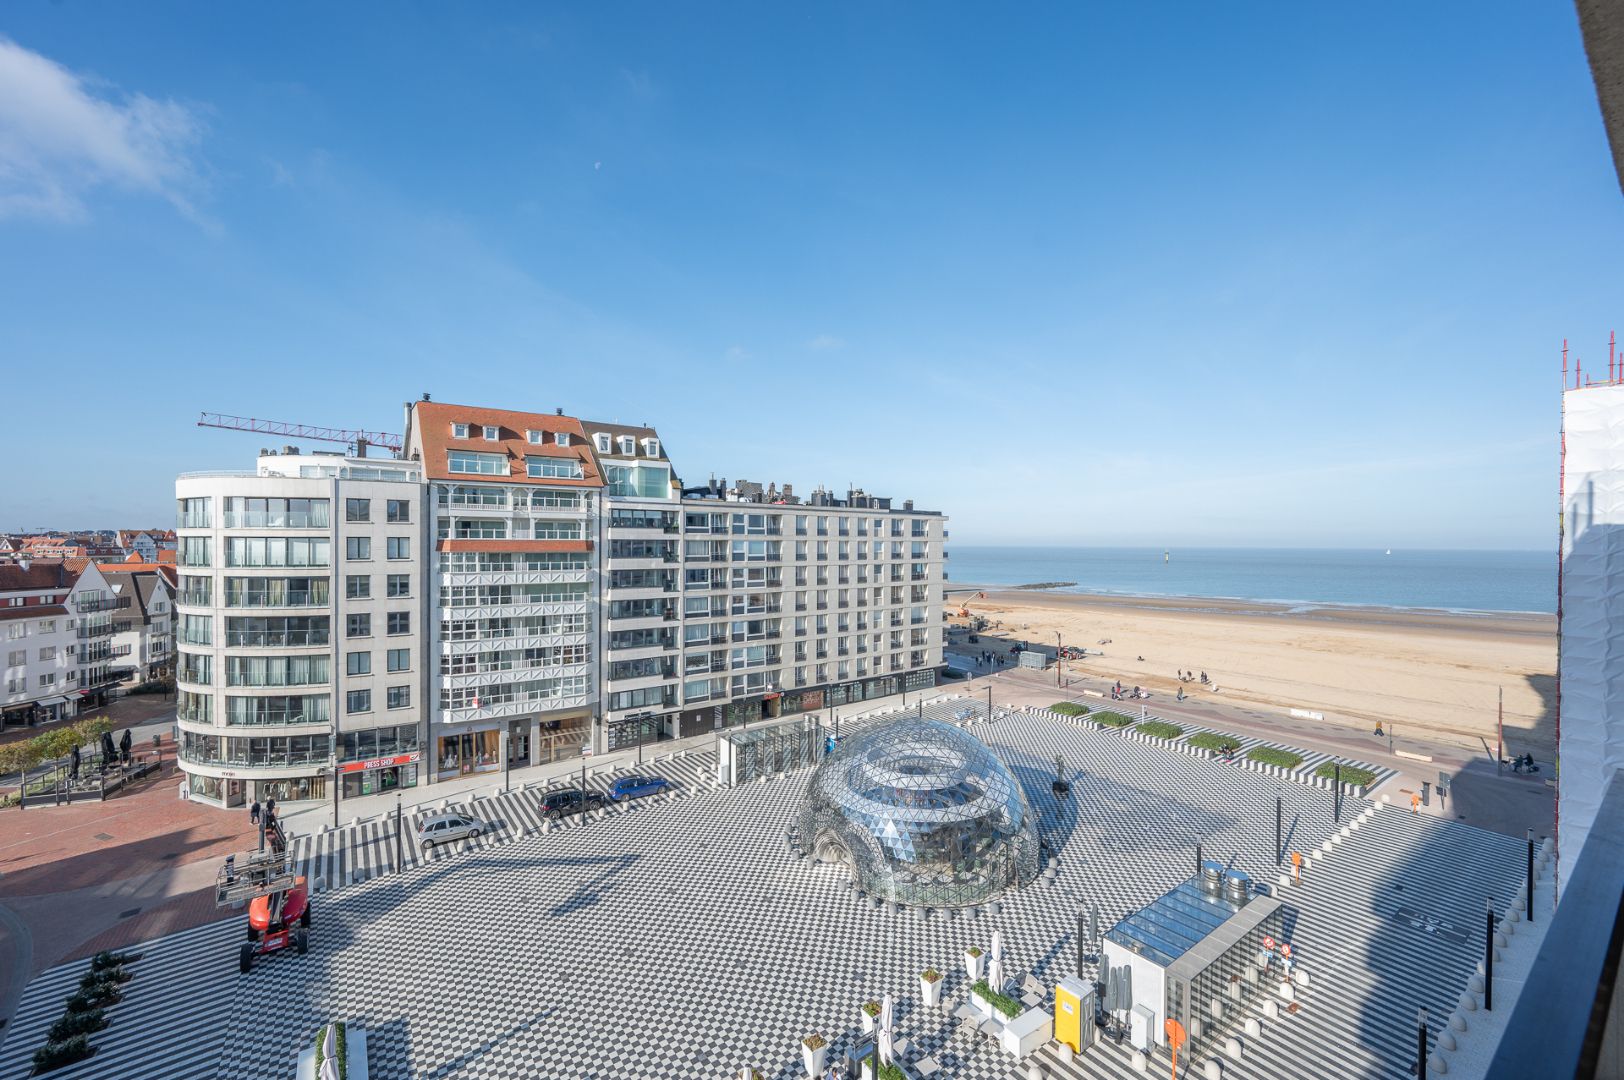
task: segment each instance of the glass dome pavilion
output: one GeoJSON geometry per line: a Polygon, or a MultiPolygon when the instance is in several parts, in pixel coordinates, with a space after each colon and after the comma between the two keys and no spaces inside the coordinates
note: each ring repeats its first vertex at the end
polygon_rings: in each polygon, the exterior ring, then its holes
{"type": "Polygon", "coordinates": [[[965,906],[987,901],[1011,886],[1031,881],[1041,869],[1037,829],[1021,786],[1003,762],[986,746],[959,727],[935,720],[908,717],[865,729],[847,737],[815,768],[797,819],[801,845],[821,861],[846,866],[859,887],[875,897],[921,906],[965,906]]]}

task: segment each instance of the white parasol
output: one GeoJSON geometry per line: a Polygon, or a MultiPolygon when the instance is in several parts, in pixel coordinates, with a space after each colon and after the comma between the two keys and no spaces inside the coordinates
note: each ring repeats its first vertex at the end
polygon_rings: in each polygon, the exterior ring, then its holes
{"type": "Polygon", "coordinates": [[[1003,969],[1003,945],[1001,932],[995,930],[992,936],[991,957],[988,967],[988,986],[994,993],[1001,993],[1003,989],[1004,974],[1003,969]]]}
{"type": "Polygon", "coordinates": [[[336,1024],[329,1024],[326,1029],[322,1045],[323,1059],[319,1080],[339,1080],[339,1064],[337,1054],[336,1024]]]}

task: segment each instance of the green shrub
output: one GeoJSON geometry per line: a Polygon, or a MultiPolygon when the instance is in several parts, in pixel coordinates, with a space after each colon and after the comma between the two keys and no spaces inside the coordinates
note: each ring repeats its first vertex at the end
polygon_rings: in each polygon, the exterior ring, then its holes
{"type": "Polygon", "coordinates": [[[991,1005],[997,1011],[1008,1017],[1014,1017],[1024,1011],[1024,1006],[1020,1001],[1001,993],[992,990],[986,980],[982,979],[976,982],[972,989],[991,1005]]]}
{"type": "Polygon", "coordinates": [[[1116,728],[1126,727],[1135,723],[1133,718],[1119,713],[1108,711],[1099,711],[1091,714],[1089,719],[1101,725],[1116,728]]]}
{"type": "Polygon", "coordinates": [[[101,984],[112,984],[115,990],[118,984],[129,981],[131,977],[123,968],[114,966],[97,971],[87,971],[81,977],[79,984],[81,990],[88,992],[95,992],[101,984]]]}
{"type": "Polygon", "coordinates": [[[1069,716],[1086,716],[1090,710],[1085,706],[1076,702],[1064,701],[1051,706],[1051,711],[1069,716]]]}
{"type": "Polygon", "coordinates": [[[47,1036],[48,1042],[62,1042],[79,1035],[87,1035],[105,1028],[108,1023],[104,1009],[92,1009],[84,1012],[67,1012],[50,1027],[47,1036]]]}
{"type": "Polygon", "coordinates": [[[1148,736],[1163,739],[1177,739],[1183,735],[1183,729],[1175,725],[1159,721],[1145,721],[1136,726],[1136,730],[1148,736]]]}
{"type": "Polygon", "coordinates": [[[33,1057],[34,1070],[35,1074],[43,1073],[84,1059],[94,1053],[85,1035],[78,1035],[66,1040],[49,1042],[35,1051],[33,1057]]]}
{"type": "Polygon", "coordinates": [[[115,953],[107,950],[103,950],[94,956],[91,963],[91,967],[94,972],[109,968],[116,968],[128,963],[132,963],[140,959],[142,954],[134,952],[121,952],[115,953]]]}
{"type": "Polygon", "coordinates": [[[1186,740],[1187,744],[1194,747],[1215,752],[1222,752],[1227,747],[1238,747],[1240,743],[1239,737],[1219,732],[1200,732],[1189,736],[1186,740]]]}
{"type": "Polygon", "coordinates": [[[907,1076],[897,1064],[893,1063],[881,1063],[879,1073],[879,1080],[907,1080],[907,1076]]]}
{"type": "MultiPolygon", "coordinates": [[[[1341,762],[1340,773],[1342,783],[1362,787],[1369,787],[1376,781],[1376,773],[1341,762]]],[[[1313,775],[1335,780],[1335,762],[1326,762],[1318,766],[1313,775]]]]}
{"type": "Polygon", "coordinates": [[[1281,767],[1287,769],[1294,769],[1302,764],[1303,758],[1298,754],[1277,748],[1265,747],[1255,747],[1246,753],[1247,758],[1264,764],[1281,767]]]}
{"type": "Polygon", "coordinates": [[[82,1012],[119,1002],[122,998],[119,983],[108,980],[95,982],[67,999],[65,1006],[69,1011],[82,1012]]]}

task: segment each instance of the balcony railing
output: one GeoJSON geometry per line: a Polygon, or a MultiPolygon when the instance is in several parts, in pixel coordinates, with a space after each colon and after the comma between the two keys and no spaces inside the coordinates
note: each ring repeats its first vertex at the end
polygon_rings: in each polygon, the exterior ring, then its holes
{"type": "Polygon", "coordinates": [[[76,632],[77,638],[81,640],[91,639],[111,635],[116,631],[113,623],[106,623],[79,627],[76,632]]]}
{"type": "Polygon", "coordinates": [[[112,610],[129,607],[131,602],[130,597],[110,597],[92,598],[80,598],[75,601],[75,610],[79,613],[87,613],[112,610]]]}

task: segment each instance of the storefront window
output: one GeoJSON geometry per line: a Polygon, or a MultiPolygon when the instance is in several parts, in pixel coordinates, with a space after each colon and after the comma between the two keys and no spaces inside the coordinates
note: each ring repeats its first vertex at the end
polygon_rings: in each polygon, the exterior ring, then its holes
{"type": "Polygon", "coordinates": [[[366,795],[382,794],[401,789],[415,787],[418,782],[418,764],[404,764],[348,773],[343,776],[343,797],[348,798],[366,795]]]}
{"type": "Polygon", "coordinates": [[[438,750],[439,776],[465,774],[497,768],[500,762],[500,743],[501,733],[495,729],[439,738],[438,750]]]}
{"type": "Polygon", "coordinates": [[[222,787],[223,781],[219,778],[195,774],[190,774],[191,793],[194,797],[218,801],[222,798],[222,787]]]}
{"type": "Polygon", "coordinates": [[[299,777],[282,780],[263,781],[259,783],[259,799],[273,798],[280,802],[288,802],[321,799],[325,797],[325,774],[313,776],[299,777]]]}

